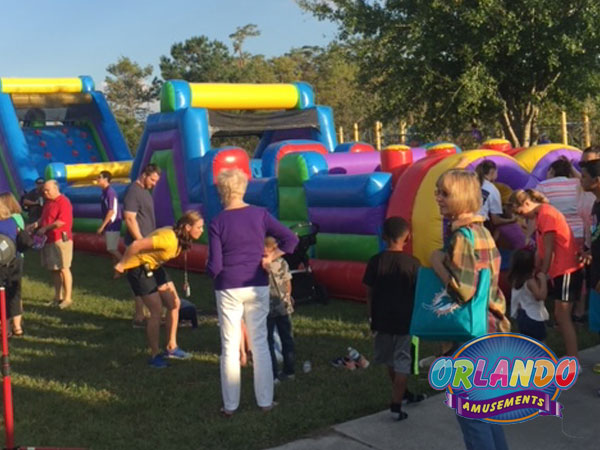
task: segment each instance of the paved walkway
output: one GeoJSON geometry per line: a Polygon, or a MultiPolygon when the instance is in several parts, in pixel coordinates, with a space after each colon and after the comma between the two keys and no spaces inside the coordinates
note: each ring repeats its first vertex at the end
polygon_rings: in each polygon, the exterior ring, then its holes
{"type": "MultiPolygon", "coordinates": [[[[418,404],[405,407],[409,417],[406,421],[396,422],[391,420],[389,412],[385,411],[334,426],[326,433],[320,436],[292,442],[271,450],[384,450],[391,449],[414,450],[436,450],[463,449],[464,445],[454,411],[444,405],[442,395],[437,395],[418,404]]],[[[504,426],[510,450],[585,450],[600,449],[600,398],[595,393],[600,386],[600,376],[592,372],[591,368],[594,363],[600,362],[600,345],[581,352],[579,360],[584,369],[574,387],[560,395],[559,402],[564,405],[562,420],[555,417],[540,417],[523,423],[504,426]]]]}

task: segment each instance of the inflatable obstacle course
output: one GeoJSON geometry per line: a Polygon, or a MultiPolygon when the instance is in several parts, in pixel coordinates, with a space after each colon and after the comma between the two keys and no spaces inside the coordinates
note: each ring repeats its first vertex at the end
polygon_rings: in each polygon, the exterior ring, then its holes
{"type": "MultiPolygon", "coordinates": [[[[249,179],[245,202],[265,207],[288,226],[308,220],[319,225],[320,229],[312,255],[311,265],[319,282],[325,284],[332,296],[362,300],[366,292],[361,282],[367,260],[385,247],[381,239],[381,227],[386,217],[400,215],[412,224],[413,238],[407,248],[427,266],[430,252],[442,245],[443,224],[433,197],[436,180],[446,170],[457,167],[472,170],[485,159],[492,159],[499,167],[499,181],[512,189],[536,186],[551,162],[562,155],[578,162],[580,150],[558,145],[526,149],[513,149],[505,142],[488,142],[485,149],[463,151],[454,144],[445,142],[427,144],[422,147],[391,146],[378,153],[366,143],[348,143],[337,145],[331,108],[315,104],[312,89],[307,84],[265,85],[194,84],[174,79],[164,84],[161,96],[161,112],[149,116],[129,177],[135,178],[147,163],[154,162],[163,169],[163,175],[153,193],[159,226],[172,224],[184,210],[193,209],[201,211],[208,223],[222,208],[215,186],[217,175],[224,169],[239,168],[249,179]],[[259,143],[254,150],[228,146],[214,148],[212,138],[225,138],[243,135],[259,135],[259,143]]],[[[206,245],[195,244],[187,266],[198,271],[203,270],[207,253],[206,245]]],[[[65,179],[73,181],[69,195],[83,199],[85,192],[78,194],[78,176],[68,174],[84,171],[66,163],[64,170],[65,179]]],[[[102,249],[94,236],[86,235],[77,242],[80,248],[102,249]]],[[[53,166],[58,172],[64,169],[53,166]]]]}

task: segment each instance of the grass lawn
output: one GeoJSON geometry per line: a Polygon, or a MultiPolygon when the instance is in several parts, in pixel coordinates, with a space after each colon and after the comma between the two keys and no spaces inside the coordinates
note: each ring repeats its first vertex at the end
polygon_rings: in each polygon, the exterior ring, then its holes
{"type": "MultiPolygon", "coordinates": [[[[254,401],[251,367],[243,369],[242,398],[239,411],[231,421],[220,418],[218,412],[221,403],[218,358],[220,348],[214,300],[209,279],[202,275],[191,275],[192,299],[201,313],[199,329],[179,328],[179,343],[182,348],[193,353],[193,360],[175,362],[166,371],[147,368],[144,330],[131,327],[133,303],[126,279],[112,280],[109,259],[78,252],[74,258],[74,306],[64,312],[45,305],[53,297],[49,273],[39,267],[39,254],[30,251],[26,258],[26,277],[23,284],[25,338],[10,340],[15,418],[15,436],[17,445],[46,446],[80,446],[95,449],[257,449],[274,446],[323,431],[329,426],[385,409],[389,401],[389,383],[382,368],[374,367],[353,372],[331,367],[328,361],[344,354],[347,346],[352,345],[368,357],[372,355],[370,334],[365,319],[365,305],[334,300],[328,305],[301,305],[293,317],[297,349],[297,378],[276,387],[276,398],[280,404],[273,413],[263,414],[254,401]],[[303,360],[312,361],[312,371],[307,374],[300,373],[303,360]]],[[[580,330],[580,347],[598,344],[597,336],[580,330]]],[[[429,390],[424,374],[410,382],[415,391],[429,390]]],[[[563,352],[555,331],[551,329],[549,343],[559,355],[563,352]]],[[[177,286],[181,286],[182,272],[168,269],[177,286]]],[[[421,347],[421,357],[433,353],[431,343],[421,347]]]]}

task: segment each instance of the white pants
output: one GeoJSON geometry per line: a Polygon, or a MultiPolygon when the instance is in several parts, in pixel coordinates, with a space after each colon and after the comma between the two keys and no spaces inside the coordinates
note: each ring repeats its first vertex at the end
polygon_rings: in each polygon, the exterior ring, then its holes
{"type": "Polygon", "coordinates": [[[267,330],[266,319],[269,312],[269,286],[249,287],[220,290],[216,291],[217,308],[220,328],[221,344],[220,371],[223,402],[224,408],[228,411],[234,411],[239,407],[241,380],[240,358],[241,320],[245,321],[252,351],[254,378],[254,389],[257,403],[259,407],[267,407],[272,405],[273,399],[273,378],[270,355],[267,338],[267,330]]]}

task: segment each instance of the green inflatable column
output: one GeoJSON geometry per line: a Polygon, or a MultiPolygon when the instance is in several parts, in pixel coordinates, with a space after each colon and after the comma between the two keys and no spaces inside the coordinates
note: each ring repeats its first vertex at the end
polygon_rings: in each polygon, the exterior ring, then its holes
{"type": "Polygon", "coordinates": [[[283,157],[279,164],[278,173],[279,215],[279,220],[289,226],[299,222],[303,222],[308,221],[308,211],[305,193],[303,185],[310,177],[305,161],[301,154],[296,154],[292,153],[283,157]]]}

